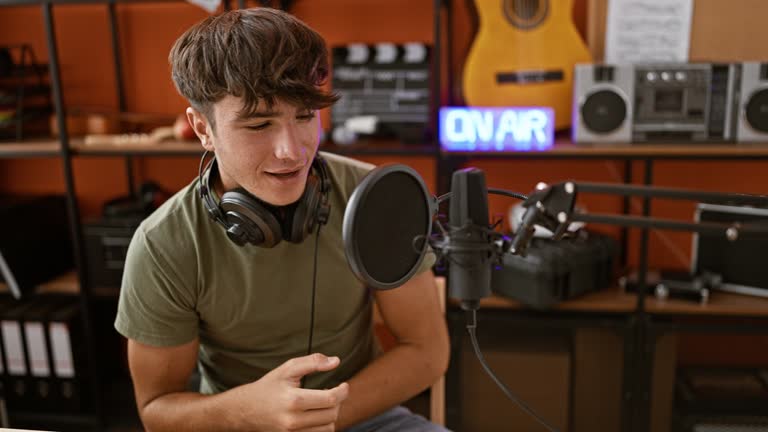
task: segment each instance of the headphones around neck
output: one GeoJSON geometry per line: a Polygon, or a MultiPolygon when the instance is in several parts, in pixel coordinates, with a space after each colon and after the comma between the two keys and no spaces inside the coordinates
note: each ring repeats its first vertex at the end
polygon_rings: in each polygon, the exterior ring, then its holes
{"type": "Polygon", "coordinates": [[[211,178],[218,174],[218,167],[214,155],[203,170],[203,163],[209,151],[205,151],[200,161],[199,184],[201,198],[210,217],[225,228],[228,237],[240,247],[248,243],[261,247],[272,248],[284,239],[294,243],[300,243],[317,228],[327,223],[330,212],[329,194],[330,190],[330,181],[325,160],[318,153],[312,163],[312,171],[308,177],[304,192],[296,203],[286,206],[273,206],[257,198],[242,188],[225,192],[217,204],[211,193],[213,184],[211,178]]]}

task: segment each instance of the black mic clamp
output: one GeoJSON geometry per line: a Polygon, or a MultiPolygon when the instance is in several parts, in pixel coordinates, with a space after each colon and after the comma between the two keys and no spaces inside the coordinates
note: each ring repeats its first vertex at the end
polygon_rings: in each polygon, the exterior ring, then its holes
{"type": "Polygon", "coordinates": [[[576,199],[576,186],[571,181],[550,186],[544,183],[540,183],[536,186],[536,190],[521,205],[526,208],[522,220],[508,249],[509,253],[526,257],[527,250],[535,231],[535,224],[549,229],[553,234],[552,238],[558,240],[564,237],[567,231],[574,208],[576,199]]]}

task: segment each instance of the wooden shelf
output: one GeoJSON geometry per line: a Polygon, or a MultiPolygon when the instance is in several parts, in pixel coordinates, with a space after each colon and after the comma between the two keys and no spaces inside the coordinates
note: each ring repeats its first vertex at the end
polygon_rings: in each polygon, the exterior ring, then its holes
{"type": "Polygon", "coordinates": [[[365,139],[354,143],[346,145],[339,145],[332,142],[323,143],[319,148],[322,151],[344,155],[388,155],[411,156],[432,156],[436,154],[436,148],[433,144],[427,143],[417,143],[407,144],[398,140],[390,139],[365,139]]]}
{"type": "MultiPolygon", "coordinates": [[[[35,294],[67,294],[76,295],[80,294],[80,285],[76,271],[73,270],[41,284],[35,290],[35,294]]],[[[120,293],[118,288],[97,287],[93,291],[93,295],[100,297],[115,297],[120,293]]],[[[0,292],[9,292],[8,286],[4,283],[0,281],[0,292]]]]}
{"type": "MultiPolygon", "coordinates": [[[[0,6],[35,6],[43,4],[44,2],[40,0],[0,0],[0,6]]],[[[109,3],[109,0],[52,0],[51,3],[55,5],[64,5],[71,4],[69,5],[84,4],[105,4],[109,3]]],[[[165,3],[182,2],[179,0],[117,0],[118,3],[147,3],[154,2],[165,3]]]]}
{"type": "MultiPolygon", "coordinates": [[[[612,289],[597,291],[569,300],[560,303],[552,308],[553,311],[587,312],[610,313],[630,313],[634,311],[636,307],[637,297],[633,294],[626,293],[616,288],[612,289]]],[[[507,309],[530,309],[518,301],[493,294],[495,295],[480,300],[480,308],[507,309]]],[[[458,304],[455,300],[451,299],[451,304],[458,304]]]]}
{"type": "MultiPolygon", "coordinates": [[[[138,155],[154,156],[169,155],[190,155],[199,156],[203,150],[198,141],[165,141],[155,144],[90,145],[86,145],[82,139],[72,139],[69,146],[74,154],[82,156],[115,156],[138,155]]],[[[429,156],[435,154],[435,148],[430,145],[418,144],[408,145],[395,140],[366,140],[358,143],[342,146],[331,143],[324,143],[318,148],[322,151],[345,155],[424,155],[429,156]]]]}
{"type": "Polygon", "coordinates": [[[198,141],[165,141],[153,144],[131,144],[109,145],[86,145],[83,139],[72,139],[70,142],[70,148],[74,154],[84,156],[116,156],[139,155],[169,156],[180,155],[186,155],[201,156],[203,149],[198,141]]]}
{"type": "Polygon", "coordinates": [[[40,157],[55,157],[60,155],[61,147],[59,140],[31,140],[20,142],[0,142],[0,158],[17,158],[40,157]]]}
{"type": "MultiPolygon", "coordinates": [[[[576,145],[565,139],[560,139],[552,149],[541,151],[485,152],[439,152],[444,157],[455,156],[480,159],[487,158],[556,159],[562,158],[583,159],[599,159],[603,158],[626,159],[733,159],[768,158],[768,143],[752,144],[698,144],[694,145],[670,144],[596,145],[576,145]]],[[[127,156],[132,155],[143,156],[199,156],[202,152],[202,148],[197,141],[167,141],[156,144],[87,145],[81,139],[70,139],[70,147],[74,155],[85,156],[127,156]]],[[[432,144],[404,144],[396,140],[368,140],[348,145],[338,145],[331,143],[323,143],[319,150],[348,156],[365,155],[431,156],[438,154],[432,144]]],[[[32,140],[21,142],[0,142],[0,158],[41,157],[51,157],[60,155],[60,143],[56,140],[32,140]]]]}
{"type": "Polygon", "coordinates": [[[558,138],[551,149],[539,151],[476,152],[441,152],[445,156],[461,156],[471,158],[505,157],[526,158],[602,158],[635,159],[651,158],[656,159],[711,159],[734,158],[738,159],[755,158],[768,158],[768,142],[744,144],[730,143],[695,144],[667,143],[639,144],[575,144],[568,138],[558,138]]]}
{"type": "MultiPolygon", "coordinates": [[[[656,315],[687,315],[733,317],[768,317],[768,298],[722,292],[713,292],[708,303],[704,304],[690,300],[672,299],[661,300],[651,295],[646,296],[645,308],[648,313],[656,315]]],[[[627,293],[617,288],[593,292],[561,303],[555,306],[550,310],[557,311],[617,313],[631,313],[636,309],[637,297],[635,293],[627,293]]],[[[503,297],[494,294],[480,301],[481,308],[507,309],[523,309],[528,307],[517,301],[503,297]]],[[[458,305],[457,301],[450,299],[451,304],[458,305]]]]}
{"type": "Polygon", "coordinates": [[[745,317],[768,317],[768,298],[715,291],[711,293],[709,301],[703,304],[695,301],[672,299],[660,300],[651,295],[646,298],[646,309],[648,313],[659,315],[688,315],[745,317]]]}

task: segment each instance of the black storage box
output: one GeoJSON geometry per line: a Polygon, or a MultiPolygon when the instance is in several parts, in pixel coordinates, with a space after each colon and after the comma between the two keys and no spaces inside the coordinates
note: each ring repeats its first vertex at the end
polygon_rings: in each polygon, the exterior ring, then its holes
{"type": "MultiPolygon", "coordinates": [[[[9,271],[22,292],[31,292],[39,284],[72,269],[74,264],[69,222],[67,212],[66,197],[57,195],[27,196],[6,195],[0,197],[0,247],[0,251],[9,271]]],[[[0,281],[8,282],[0,270],[0,281]]]]}
{"type": "Polygon", "coordinates": [[[681,370],[678,374],[676,385],[676,400],[677,410],[687,415],[750,416],[765,416],[768,405],[768,369],[746,368],[689,367],[681,370]]]}
{"type": "MultiPolygon", "coordinates": [[[[723,235],[696,233],[694,237],[692,260],[692,267],[695,274],[708,272],[722,276],[722,283],[718,286],[718,290],[768,297],[768,268],[765,264],[764,252],[768,246],[768,234],[757,234],[741,233],[736,240],[730,241],[723,235]]],[[[697,207],[695,217],[697,221],[733,224],[741,224],[747,226],[768,227],[768,208],[761,208],[708,204],[701,203],[697,207]]]]}
{"type": "Polygon", "coordinates": [[[85,241],[87,269],[91,286],[106,288],[120,288],[122,276],[128,247],[135,231],[143,219],[143,215],[134,217],[112,218],[104,218],[83,224],[83,230],[85,241]]]}
{"type": "Polygon", "coordinates": [[[544,238],[534,238],[525,257],[509,254],[504,255],[502,268],[492,270],[491,281],[492,291],[502,296],[514,299],[534,308],[547,308],[567,299],[610,286],[613,274],[613,267],[617,249],[616,241],[608,236],[596,233],[582,231],[576,237],[557,241],[544,238]]]}

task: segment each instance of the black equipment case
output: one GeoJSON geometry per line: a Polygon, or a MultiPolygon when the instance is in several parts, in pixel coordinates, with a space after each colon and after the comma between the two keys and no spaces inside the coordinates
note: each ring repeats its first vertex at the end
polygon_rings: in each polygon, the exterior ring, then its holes
{"type": "Polygon", "coordinates": [[[573,237],[556,241],[546,238],[534,238],[525,257],[509,254],[504,255],[502,266],[492,271],[491,280],[492,291],[498,295],[519,301],[525,305],[539,309],[549,308],[562,301],[582,295],[589,292],[607,288],[612,283],[614,264],[618,248],[615,240],[608,236],[594,232],[580,231],[573,237]]]}

